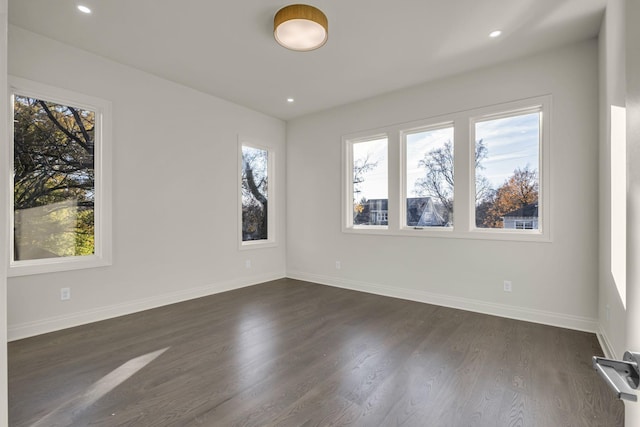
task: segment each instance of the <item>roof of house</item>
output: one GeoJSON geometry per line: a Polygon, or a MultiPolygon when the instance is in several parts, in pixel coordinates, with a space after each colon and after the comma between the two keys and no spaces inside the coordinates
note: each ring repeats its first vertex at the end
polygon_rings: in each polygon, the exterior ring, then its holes
{"type": "Polygon", "coordinates": [[[373,211],[376,210],[380,210],[387,211],[388,209],[388,199],[369,199],[367,202],[369,209],[373,211]]]}
{"type": "Polygon", "coordinates": [[[418,197],[414,198],[407,198],[407,225],[412,226],[441,226],[445,224],[445,222],[441,215],[436,210],[431,197],[418,197]]]}
{"type": "Polygon", "coordinates": [[[538,202],[534,203],[528,204],[520,208],[503,215],[503,217],[538,217],[538,202]]]}

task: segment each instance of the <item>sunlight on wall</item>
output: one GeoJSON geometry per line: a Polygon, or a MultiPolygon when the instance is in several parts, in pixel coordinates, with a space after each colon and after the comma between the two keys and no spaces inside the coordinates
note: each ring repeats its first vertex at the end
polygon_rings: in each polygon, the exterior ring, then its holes
{"type": "Polygon", "coordinates": [[[626,309],[626,186],[626,108],[612,105],[611,110],[611,270],[622,304],[626,309]]]}

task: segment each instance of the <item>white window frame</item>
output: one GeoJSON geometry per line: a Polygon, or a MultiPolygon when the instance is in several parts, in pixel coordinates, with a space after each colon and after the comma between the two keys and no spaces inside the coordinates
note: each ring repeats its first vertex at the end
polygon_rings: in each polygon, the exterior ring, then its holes
{"type": "MultiPolygon", "coordinates": [[[[434,233],[434,235],[439,235],[443,233],[449,233],[453,231],[455,227],[422,227],[408,226],[406,223],[407,212],[406,201],[409,197],[407,189],[407,136],[412,134],[431,131],[453,127],[454,133],[453,147],[454,151],[454,164],[456,159],[455,124],[453,120],[443,121],[436,119],[422,121],[421,125],[410,128],[403,128],[400,132],[400,169],[401,173],[400,182],[401,187],[400,192],[400,197],[399,216],[400,220],[399,229],[403,231],[429,231],[434,233]]],[[[456,192],[454,187],[454,200],[453,221],[455,226],[456,211],[455,208],[456,192]]],[[[458,167],[454,165],[454,177],[458,167]]]]}
{"type": "Polygon", "coordinates": [[[534,221],[532,220],[516,220],[514,221],[515,225],[515,229],[520,230],[531,230],[533,229],[534,221]]]}
{"type": "Polygon", "coordinates": [[[237,151],[238,155],[237,168],[238,184],[237,188],[238,202],[238,232],[239,250],[246,250],[266,248],[277,246],[276,223],[277,223],[276,194],[276,154],[275,149],[252,138],[247,138],[243,136],[238,136],[237,151]],[[268,202],[267,213],[267,239],[261,240],[243,241],[242,230],[242,164],[243,158],[242,147],[245,146],[266,151],[268,156],[267,163],[268,190],[267,197],[268,202]]]}
{"type": "Polygon", "coordinates": [[[551,241],[549,208],[550,204],[549,189],[550,164],[549,157],[551,96],[540,97],[517,101],[476,110],[470,121],[469,126],[470,136],[469,141],[470,145],[469,149],[471,153],[475,153],[475,126],[477,122],[517,116],[536,112],[540,112],[539,139],[539,162],[537,166],[538,172],[538,229],[533,230],[507,229],[499,229],[477,228],[475,222],[475,160],[472,156],[469,160],[470,181],[469,185],[473,190],[469,195],[470,199],[469,203],[474,207],[470,215],[470,231],[479,235],[490,234],[494,238],[499,238],[509,240],[528,240],[551,241]]]}
{"type": "Polygon", "coordinates": [[[544,95],[434,117],[407,123],[396,124],[343,136],[342,177],[342,231],[346,233],[446,238],[543,242],[551,242],[550,199],[550,161],[551,95],[544,95]],[[539,230],[482,229],[475,226],[475,122],[491,118],[507,117],[540,110],[539,177],[539,230]],[[455,185],[454,192],[453,227],[406,227],[406,153],[405,134],[451,126],[452,123],[454,128],[454,167],[455,185]],[[352,144],[386,137],[388,142],[388,226],[354,226],[352,216],[352,162],[352,144]]]}
{"type": "MultiPolygon", "coordinates": [[[[343,165],[342,212],[342,230],[346,232],[361,232],[377,234],[381,232],[384,234],[389,229],[389,225],[354,225],[353,220],[353,211],[354,207],[353,200],[353,193],[354,189],[353,184],[353,145],[383,139],[387,139],[387,144],[388,156],[387,154],[388,168],[392,166],[392,163],[389,157],[390,151],[390,134],[385,132],[379,133],[374,131],[361,134],[354,134],[343,138],[343,146],[346,148],[343,151],[343,165]]],[[[388,203],[391,203],[391,186],[389,181],[388,184],[388,203]]],[[[390,208],[388,204],[387,219],[388,224],[391,217],[389,213],[390,208]]],[[[388,180],[392,172],[388,169],[388,180]]]]}
{"type": "Polygon", "coordinates": [[[8,199],[9,233],[10,240],[8,273],[10,277],[108,266],[112,264],[112,136],[111,132],[112,109],[111,102],[103,99],[9,75],[9,113],[10,152],[6,163],[7,167],[9,187],[8,199]],[[94,255],[14,261],[14,122],[14,98],[16,94],[88,110],[95,111],[95,138],[94,161],[95,186],[94,223],[94,255]]]}

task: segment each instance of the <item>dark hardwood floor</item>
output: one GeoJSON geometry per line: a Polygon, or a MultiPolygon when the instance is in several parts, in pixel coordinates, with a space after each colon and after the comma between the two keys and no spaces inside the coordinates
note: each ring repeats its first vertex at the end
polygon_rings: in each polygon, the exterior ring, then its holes
{"type": "Polygon", "coordinates": [[[602,354],[595,336],[591,334],[350,291],[285,279],[10,343],[9,348],[9,406],[11,426],[413,426],[454,427],[463,426],[614,427],[623,425],[623,407],[591,368],[591,356],[602,354]]]}

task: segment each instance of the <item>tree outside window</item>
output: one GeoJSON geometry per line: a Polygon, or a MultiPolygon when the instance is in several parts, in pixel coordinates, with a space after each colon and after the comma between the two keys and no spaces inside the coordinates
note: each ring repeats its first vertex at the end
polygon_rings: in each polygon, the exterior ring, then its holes
{"type": "Polygon", "coordinates": [[[14,222],[13,259],[17,261],[92,255],[95,251],[95,164],[94,160],[96,115],[94,111],[16,94],[14,100],[14,190],[13,198],[14,222]]]}
{"type": "Polygon", "coordinates": [[[350,145],[352,160],[351,168],[352,180],[353,225],[360,226],[388,226],[388,188],[387,149],[388,139],[384,138],[354,142],[350,145]]]}
{"type": "Polygon", "coordinates": [[[476,154],[480,149],[482,156],[476,155],[476,193],[480,187],[484,191],[476,197],[476,228],[528,229],[538,229],[539,180],[538,171],[540,144],[540,111],[521,114],[476,122],[475,127],[476,138],[476,154]],[[527,227],[518,226],[525,222],[527,227]]]}
{"type": "Polygon", "coordinates": [[[265,240],[269,240],[268,229],[269,220],[268,215],[269,192],[268,161],[269,154],[267,150],[252,147],[243,144],[242,152],[242,242],[265,240]]]}
{"type": "Polygon", "coordinates": [[[342,225],[344,232],[413,236],[532,241],[550,241],[549,222],[549,124],[551,96],[543,96],[443,115],[413,122],[390,125],[370,131],[343,137],[345,151],[344,160],[343,201],[345,209],[342,225]],[[388,164],[387,152],[396,164],[388,164]],[[389,199],[388,189],[393,189],[393,198],[389,199]],[[399,171],[389,175],[388,170],[399,171]]]}

